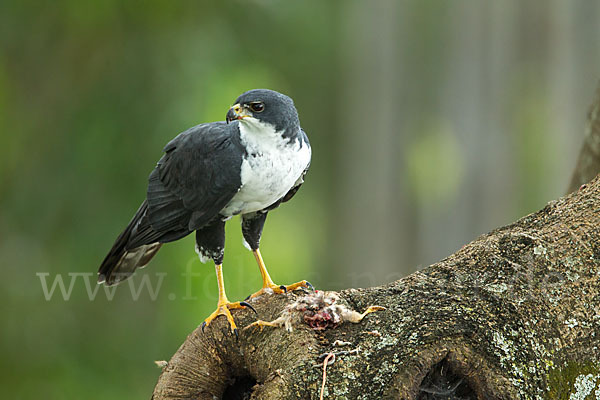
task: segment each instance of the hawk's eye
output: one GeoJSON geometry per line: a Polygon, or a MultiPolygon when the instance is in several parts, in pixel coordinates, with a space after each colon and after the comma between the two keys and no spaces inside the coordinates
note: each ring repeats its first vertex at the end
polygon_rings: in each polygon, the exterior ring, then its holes
{"type": "Polygon", "coordinates": [[[260,102],[253,102],[255,103],[250,103],[250,105],[249,106],[252,111],[257,112],[262,112],[264,109],[265,108],[264,103],[260,102]]]}

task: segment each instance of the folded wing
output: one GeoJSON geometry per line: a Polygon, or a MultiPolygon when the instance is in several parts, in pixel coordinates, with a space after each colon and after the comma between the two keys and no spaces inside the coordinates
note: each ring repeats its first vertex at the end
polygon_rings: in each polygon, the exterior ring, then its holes
{"type": "Polygon", "coordinates": [[[146,199],[142,204],[129,224],[119,236],[99,269],[99,281],[114,284],[128,277],[138,268],[146,265],[158,250],[161,244],[179,239],[204,226],[218,216],[221,209],[225,207],[241,186],[240,172],[243,155],[243,149],[239,143],[237,124],[226,125],[223,121],[196,126],[180,134],[164,147],[165,153],[150,175],[146,199]]]}

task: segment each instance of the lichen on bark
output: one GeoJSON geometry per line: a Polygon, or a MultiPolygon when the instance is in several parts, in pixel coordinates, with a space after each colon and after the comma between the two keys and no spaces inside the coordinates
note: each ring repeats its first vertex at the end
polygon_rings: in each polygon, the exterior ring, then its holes
{"type": "MultiPolygon", "coordinates": [[[[335,352],[340,354],[328,369],[325,395],[337,399],[418,398],[424,377],[442,361],[462,383],[464,390],[479,398],[545,398],[548,393],[571,393],[577,378],[567,374],[577,365],[591,366],[577,369],[577,373],[595,373],[600,357],[596,336],[600,331],[600,179],[596,179],[575,193],[548,204],[545,208],[514,223],[482,236],[442,261],[393,283],[369,289],[350,289],[339,292],[339,301],[360,313],[374,303],[387,309],[371,314],[358,324],[342,324],[332,329],[314,330],[307,326],[296,326],[293,332],[271,327],[242,331],[238,340],[228,332],[226,324],[216,321],[206,333],[197,330],[191,334],[163,372],[154,393],[156,399],[181,398],[219,398],[232,382],[257,382],[249,391],[255,399],[282,398],[318,399],[322,380],[322,354],[335,352]],[[334,347],[336,341],[350,343],[334,347]]],[[[254,305],[264,319],[276,319],[288,304],[304,294],[297,292],[262,299],[254,305]]],[[[254,321],[251,313],[237,312],[236,317],[242,326],[254,321]]]]}

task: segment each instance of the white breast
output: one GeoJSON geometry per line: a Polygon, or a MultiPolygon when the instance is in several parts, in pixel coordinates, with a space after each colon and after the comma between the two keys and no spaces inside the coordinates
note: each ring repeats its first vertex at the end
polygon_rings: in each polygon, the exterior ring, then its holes
{"type": "Polygon", "coordinates": [[[281,198],[293,187],[301,182],[302,174],[309,164],[311,156],[311,151],[307,143],[302,143],[300,137],[291,142],[285,138],[270,125],[261,123],[257,119],[247,118],[239,123],[241,143],[246,147],[248,153],[241,166],[241,180],[242,186],[238,192],[221,212],[222,215],[229,216],[248,213],[261,210],[271,205],[281,198]]]}

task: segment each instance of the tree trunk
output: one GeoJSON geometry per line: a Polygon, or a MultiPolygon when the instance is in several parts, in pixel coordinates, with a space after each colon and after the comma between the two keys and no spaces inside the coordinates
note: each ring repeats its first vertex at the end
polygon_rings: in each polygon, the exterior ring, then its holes
{"type": "MultiPolygon", "coordinates": [[[[225,320],[218,319],[203,333],[199,328],[192,332],[163,370],[154,391],[153,399],[319,399],[324,384],[324,399],[486,399],[573,398],[582,399],[600,392],[600,283],[600,177],[582,186],[600,171],[600,91],[590,114],[589,127],[571,187],[575,192],[512,224],[480,237],[449,257],[425,269],[393,283],[368,289],[350,289],[335,293],[304,293],[300,291],[258,299],[253,305],[263,319],[273,320],[282,327],[252,327],[241,331],[238,339],[229,333],[225,320]],[[357,315],[373,304],[387,308],[370,314],[357,324],[357,315]],[[323,305],[323,296],[336,303],[323,305]],[[324,358],[330,360],[324,374],[324,358]],[[294,330],[286,331],[284,322],[294,330]]],[[[234,315],[239,326],[246,326],[255,320],[252,311],[238,311],[234,315]]]]}
{"type": "Polygon", "coordinates": [[[579,154],[578,161],[569,186],[569,193],[575,190],[580,186],[589,181],[600,172],[600,84],[596,91],[596,97],[590,108],[588,115],[588,121],[585,134],[584,144],[579,154]]]}

